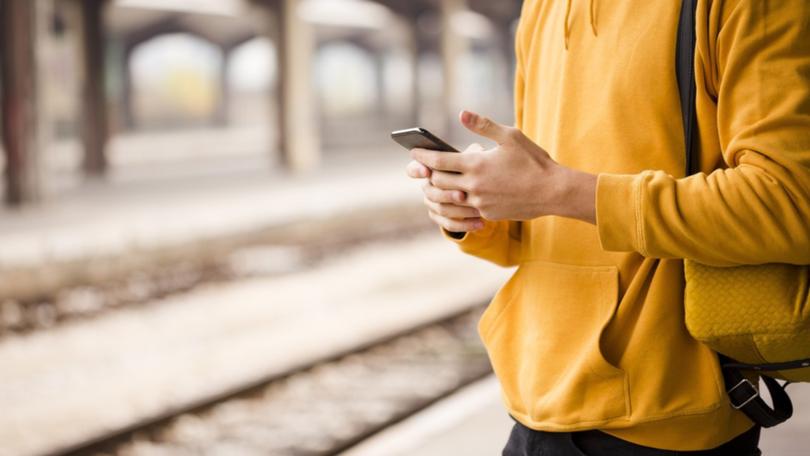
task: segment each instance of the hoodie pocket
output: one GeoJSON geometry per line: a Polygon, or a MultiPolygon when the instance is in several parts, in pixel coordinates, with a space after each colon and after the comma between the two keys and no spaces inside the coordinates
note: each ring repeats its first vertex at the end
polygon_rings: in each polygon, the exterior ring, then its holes
{"type": "Polygon", "coordinates": [[[577,266],[531,261],[523,264],[498,294],[482,317],[479,326],[479,333],[488,350],[495,371],[501,383],[510,412],[526,424],[545,430],[570,429],[630,416],[626,373],[606,359],[601,348],[601,335],[615,314],[618,300],[618,269],[613,266],[577,266]]]}

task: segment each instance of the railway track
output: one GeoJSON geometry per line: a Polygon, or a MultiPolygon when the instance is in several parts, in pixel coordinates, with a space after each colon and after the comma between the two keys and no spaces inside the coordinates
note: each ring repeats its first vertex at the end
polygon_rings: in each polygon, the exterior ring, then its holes
{"type": "MultiPolygon", "coordinates": [[[[332,217],[327,220],[303,221],[209,241],[204,246],[196,244],[175,246],[159,252],[133,252],[132,259],[104,258],[88,261],[86,265],[49,266],[55,269],[38,275],[63,277],[59,286],[46,280],[41,284],[42,291],[32,295],[16,295],[8,293],[0,298],[0,339],[52,328],[66,322],[90,319],[121,308],[148,305],[170,296],[190,291],[204,284],[229,282],[241,279],[291,274],[315,266],[331,256],[364,244],[402,239],[435,229],[420,209],[406,208],[380,208],[332,217]]],[[[22,271],[0,271],[0,285],[20,279],[17,275],[26,276],[22,271]]]]}
{"type": "Polygon", "coordinates": [[[140,456],[161,454],[182,455],[287,455],[318,456],[338,454],[385,428],[417,412],[466,385],[491,373],[487,356],[477,337],[476,322],[484,306],[477,305],[471,309],[372,342],[343,353],[296,368],[283,374],[260,379],[210,397],[202,398],[188,405],[74,445],[47,453],[51,456],[109,455],[140,456]]]}

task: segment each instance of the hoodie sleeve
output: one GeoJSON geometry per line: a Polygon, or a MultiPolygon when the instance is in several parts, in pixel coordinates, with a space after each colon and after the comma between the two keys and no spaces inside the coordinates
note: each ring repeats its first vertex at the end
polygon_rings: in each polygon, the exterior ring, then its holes
{"type": "Polygon", "coordinates": [[[505,221],[493,221],[485,220],[484,228],[476,231],[464,233],[462,237],[455,237],[462,233],[450,233],[442,228],[442,232],[446,238],[456,243],[463,252],[505,267],[517,265],[519,261],[520,252],[521,222],[505,221]]]}
{"type": "Polygon", "coordinates": [[[716,119],[724,168],[679,179],[660,171],[648,171],[635,175],[600,174],[597,186],[597,225],[603,249],[614,251],[636,251],[645,256],[665,258],[686,258],[710,265],[724,266],[775,262],[810,265],[810,3],[805,0],[785,0],[780,2],[742,1],[720,13],[722,19],[713,49],[699,48],[698,53],[716,54],[697,85],[712,84],[716,87],[716,119]]]}

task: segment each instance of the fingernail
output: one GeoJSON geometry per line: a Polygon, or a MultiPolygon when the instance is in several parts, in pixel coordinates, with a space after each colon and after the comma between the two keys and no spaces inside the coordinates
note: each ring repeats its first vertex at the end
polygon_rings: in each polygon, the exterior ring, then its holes
{"type": "Polygon", "coordinates": [[[469,123],[472,115],[469,111],[463,110],[462,109],[460,116],[462,122],[465,123],[469,123]]]}
{"type": "Polygon", "coordinates": [[[465,198],[464,197],[464,193],[462,192],[455,192],[455,200],[458,202],[463,202],[465,198]]]}

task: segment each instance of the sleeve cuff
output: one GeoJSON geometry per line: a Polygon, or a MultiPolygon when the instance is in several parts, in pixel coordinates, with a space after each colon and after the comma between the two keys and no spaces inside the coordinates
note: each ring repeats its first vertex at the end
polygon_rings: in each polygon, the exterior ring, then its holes
{"type": "Polygon", "coordinates": [[[475,231],[463,233],[451,233],[443,228],[439,228],[445,238],[463,247],[465,251],[475,250],[486,245],[497,226],[496,222],[485,220],[484,227],[475,231]]]}
{"type": "Polygon", "coordinates": [[[644,235],[641,223],[641,183],[644,175],[600,174],[597,179],[596,202],[596,218],[599,237],[602,248],[607,251],[637,251],[643,254],[644,235]]]}

